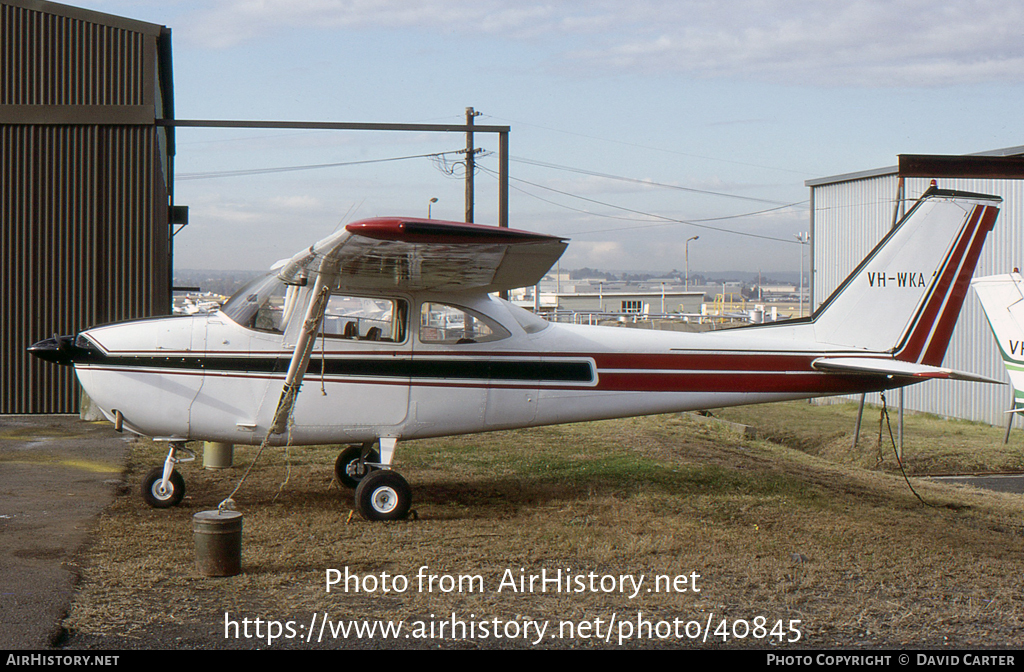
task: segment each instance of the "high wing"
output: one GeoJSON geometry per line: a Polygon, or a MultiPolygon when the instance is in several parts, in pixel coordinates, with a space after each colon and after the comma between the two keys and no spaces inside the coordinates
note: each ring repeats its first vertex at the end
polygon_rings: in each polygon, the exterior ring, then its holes
{"type": "Polygon", "coordinates": [[[562,238],[498,227],[420,219],[377,218],[355,222],[292,257],[279,271],[279,276],[287,283],[301,284],[321,273],[325,285],[350,289],[380,289],[497,292],[536,284],[561,256],[568,244],[562,238]]]}
{"type": "Polygon", "coordinates": [[[306,293],[305,318],[288,329],[286,341],[294,337],[294,348],[274,417],[263,444],[267,445],[273,435],[284,432],[292,414],[332,288],[380,290],[384,289],[445,291],[449,292],[472,291],[494,292],[537,284],[568,246],[564,239],[522,231],[471,224],[400,218],[376,218],[353,223],[291,258],[277,274],[287,284],[308,286],[312,280],[312,291],[306,293]]]}

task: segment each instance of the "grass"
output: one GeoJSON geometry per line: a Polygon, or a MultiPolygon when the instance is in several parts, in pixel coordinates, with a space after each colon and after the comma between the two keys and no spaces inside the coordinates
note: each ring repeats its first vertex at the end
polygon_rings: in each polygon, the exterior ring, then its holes
{"type": "MultiPolygon", "coordinates": [[[[916,479],[913,484],[928,504],[918,501],[888,463],[863,465],[867,457],[840,450],[852,443],[850,409],[782,404],[724,412],[720,415],[758,427],[758,438],[745,438],[725,428],[679,416],[658,416],[413,442],[401,445],[395,465],[414,487],[415,520],[382,524],[349,517],[353,500],[331,480],[335,449],[297,447],[265,453],[236,499],[244,515],[243,574],[229,578],[204,578],[194,571],[190,517],[215,506],[233,487],[255,450],[236,446],[235,469],[211,473],[191,465],[182,470],[190,490],[182,507],[164,512],[147,508],[135,490],[142,475],[162,458],[160,449],[140,440],[128,460],[127,488],[100,520],[98,538],[83,561],[83,583],[65,625],[71,646],[255,647],[259,642],[224,639],[224,614],[308,622],[314,612],[340,619],[430,619],[450,616],[582,622],[626,616],[700,621],[766,618],[769,625],[799,619],[800,647],[942,647],[1017,646],[1024,623],[1024,604],[1015,581],[1023,551],[1022,497],[916,479]],[[524,593],[496,590],[507,572],[517,575],[559,570],[669,577],[699,575],[700,591],[642,593],[634,598],[614,592],[524,593]],[[378,577],[384,572],[413,580],[424,565],[434,574],[481,576],[484,592],[325,592],[325,572],[332,568],[378,577]]],[[[985,430],[917,416],[908,419],[908,437],[947,428],[935,457],[914,443],[907,446],[915,469],[940,468],[982,444],[985,430]]],[[[521,640],[447,639],[389,641],[388,646],[529,647],[521,640]]],[[[786,645],[775,640],[750,638],[707,642],[718,647],[786,645]]],[[[691,646],[689,639],[653,639],[625,641],[624,646],[691,646]]],[[[545,647],[617,645],[579,638],[542,640],[545,647]]],[[[321,645],[380,647],[381,640],[360,639],[321,645]]],[[[281,638],[273,647],[307,647],[306,642],[281,638]]],[[[984,465],[1014,463],[991,452],[984,465]]]]}
{"type": "MultiPolygon", "coordinates": [[[[893,473],[900,473],[889,433],[890,427],[894,438],[897,433],[897,414],[890,408],[888,426],[879,406],[865,406],[857,450],[852,448],[858,406],[854,402],[811,407],[807,402],[786,403],[721,409],[714,414],[723,419],[754,426],[763,438],[838,462],[893,473]]],[[[905,416],[903,465],[909,474],[922,475],[985,472],[1024,472],[1024,434],[1018,430],[1011,433],[1010,443],[1004,444],[1005,429],[977,422],[945,419],[928,413],[907,412],[905,416]]]]}

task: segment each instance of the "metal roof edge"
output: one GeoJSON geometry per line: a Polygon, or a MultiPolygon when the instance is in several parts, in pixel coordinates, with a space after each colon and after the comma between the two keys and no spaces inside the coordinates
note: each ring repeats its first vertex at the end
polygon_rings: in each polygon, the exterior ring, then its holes
{"type": "Polygon", "coordinates": [[[990,156],[994,157],[1001,156],[1019,156],[1024,155],[1024,146],[1017,146],[1006,148],[986,151],[965,155],[968,156],[990,156]]]}
{"type": "MultiPolygon", "coordinates": [[[[888,167],[817,178],[805,181],[805,187],[815,187],[890,175],[898,174],[898,165],[888,167]]],[[[1024,155],[1024,145],[968,154],[964,156],[988,156],[992,157],[1007,156],[1019,156],[1024,155]]]]}
{"type": "Polygon", "coordinates": [[[159,36],[164,26],[130,18],[62,4],[45,0],[3,0],[2,4],[18,7],[24,9],[50,14],[116,28],[152,35],[159,36]]]}
{"type": "Polygon", "coordinates": [[[805,186],[810,187],[822,186],[830,184],[853,181],[870,178],[898,174],[898,165],[894,165],[888,167],[843,174],[813,179],[805,181],[805,186]]]}

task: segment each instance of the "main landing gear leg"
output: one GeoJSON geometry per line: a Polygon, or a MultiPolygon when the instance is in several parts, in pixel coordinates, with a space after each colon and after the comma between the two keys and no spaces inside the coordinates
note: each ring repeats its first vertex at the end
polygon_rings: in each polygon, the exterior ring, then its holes
{"type": "Polygon", "coordinates": [[[156,467],[148,473],[142,484],[141,493],[146,503],[155,508],[168,508],[178,505],[183,499],[185,492],[184,478],[173,468],[175,464],[193,461],[195,457],[194,453],[186,448],[183,441],[172,441],[162,467],[156,467]],[[184,457],[179,457],[179,452],[184,453],[184,457]]]}
{"type": "Polygon", "coordinates": [[[355,490],[361,481],[374,467],[373,465],[380,463],[380,455],[374,448],[376,444],[372,442],[362,444],[350,445],[338,455],[335,465],[335,476],[340,485],[355,490]]]}
{"type": "Polygon", "coordinates": [[[355,498],[356,507],[364,518],[372,521],[402,520],[408,515],[411,505],[411,489],[405,479],[399,474],[391,470],[391,465],[398,439],[385,437],[380,439],[380,462],[370,466],[377,467],[362,478],[356,487],[355,498]]]}

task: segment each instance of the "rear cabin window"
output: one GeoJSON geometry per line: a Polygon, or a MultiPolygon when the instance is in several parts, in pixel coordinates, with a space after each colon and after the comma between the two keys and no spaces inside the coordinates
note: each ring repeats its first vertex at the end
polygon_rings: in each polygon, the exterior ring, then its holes
{"type": "Polygon", "coordinates": [[[324,336],[363,341],[400,342],[405,341],[405,327],[408,311],[408,305],[405,301],[388,299],[351,296],[333,294],[329,299],[321,329],[324,336]]]}
{"type": "Polygon", "coordinates": [[[472,311],[452,305],[429,302],[421,304],[419,334],[419,340],[424,343],[457,345],[489,342],[504,339],[512,334],[492,320],[472,311]]]}

